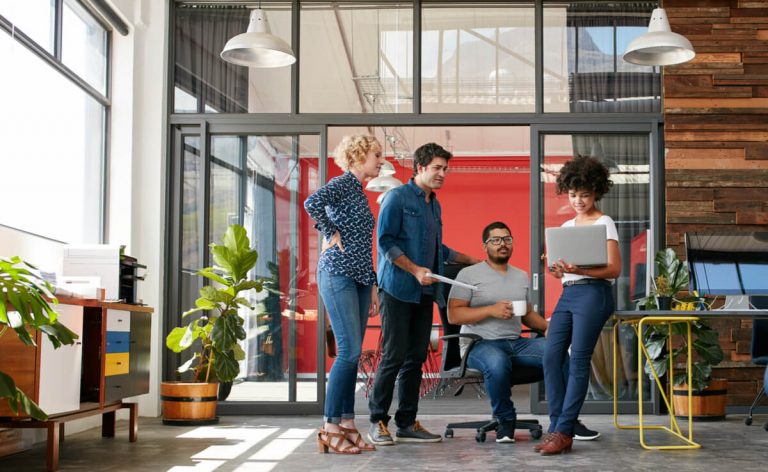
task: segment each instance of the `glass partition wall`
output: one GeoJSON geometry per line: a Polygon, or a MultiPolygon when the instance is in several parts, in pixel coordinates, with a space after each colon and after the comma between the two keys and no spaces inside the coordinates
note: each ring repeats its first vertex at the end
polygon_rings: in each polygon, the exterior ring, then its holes
{"type": "MultiPolygon", "coordinates": [[[[579,154],[603,155],[618,182],[602,208],[619,223],[625,268],[615,288],[619,308],[626,308],[645,291],[645,258],[664,229],[659,218],[662,160],[660,70],[621,62],[625,44],[644,31],[656,2],[444,1],[285,1],[175,2],[172,9],[173,43],[169,85],[171,134],[168,286],[167,327],[177,325],[176,314],[192,304],[202,281],[193,272],[208,263],[207,244],[218,239],[228,224],[235,222],[245,225],[261,256],[254,275],[279,280],[280,293],[253,298],[258,309],[246,317],[248,337],[242,347],[247,354],[229,398],[219,404],[222,413],[321,413],[328,365],[324,343],[324,312],[317,295],[315,275],[319,239],[301,206],[306,196],[338,172],[327,156],[343,134],[354,132],[378,135],[403,182],[410,177],[411,152],[420,145],[432,140],[454,152],[462,172],[441,192],[449,200],[463,194],[494,202],[498,215],[529,235],[515,238],[519,266],[529,271],[537,308],[548,316],[559,289],[547,279],[540,262],[543,228],[560,223],[564,215],[550,185],[564,160],[579,154]],[[273,33],[290,43],[298,59],[294,66],[272,69],[237,67],[218,59],[227,39],[246,30],[249,9],[262,5],[273,33]],[[495,187],[465,183],[482,174],[494,177],[495,187]],[[504,210],[510,194],[518,204],[529,205],[530,211],[504,210]]],[[[608,412],[612,380],[606,373],[611,339],[605,339],[593,363],[593,379],[585,411],[608,412]]],[[[620,406],[630,411],[637,388],[649,388],[640,381],[628,350],[623,350],[620,406]]],[[[466,239],[471,251],[472,227],[446,228],[445,241],[466,239]]],[[[545,411],[543,387],[533,387],[530,404],[535,412],[545,411]]],[[[480,203],[475,210],[443,208],[447,218],[466,213],[491,218],[480,203]]],[[[177,359],[167,356],[165,377],[173,378],[177,359]]],[[[368,197],[375,215],[378,210],[374,193],[368,197]]]]}

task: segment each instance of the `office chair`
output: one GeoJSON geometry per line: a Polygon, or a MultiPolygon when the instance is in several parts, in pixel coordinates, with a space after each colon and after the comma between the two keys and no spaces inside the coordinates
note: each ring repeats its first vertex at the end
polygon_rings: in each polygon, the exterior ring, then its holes
{"type": "MultiPolygon", "coordinates": [[[[481,337],[474,334],[461,334],[443,335],[444,344],[450,344],[454,343],[458,346],[460,337],[470,339],[466,354],[461,359],[459,365],[455,366],[446,365],[441,372],[441,379],[461,383],[453,395],[460,395],[467,384],[483,384],[484,380],[482,373],[478,370],[466,367],[466,362],[469,353],[476,343],[481,337]]],[[[454,429],[476,429],[475,438],[477,442],[484,442],[488,431],[496,431],[499,424],[494,418],[488,421],[482,421],[450,423],[445,428],[444,436],[451,439],[454,435],[454,429]]],[[[537,382],[543,380],[543,370],[537,368],[524,366],[516,366],[513,371],[511,381],[512,386],[537,382]]],[[[543,433],[542,427],[536,419],[516,419],[516,430],[528,429],[533,439],[540,439],[543,433]]]]}
{"type": "MultiPolygon", "coordinates": [[[[484,381],[482,374],[479,370],[468,368],[466,364],[468,355],[476,342],[482,338],[475,334],[461,334],[459,325],[450,324],[447,317],[447,306],[439,309],[444,332],[443,341],[443,350],[441,372],[441,381],[436,391],[436,395],[445,391],[449,384],[459,384],[454,396],[460,395],[466,385],[482,386],[484,381]],[[461,357],[459,341],[462,337],[470,340],[465,355],[461,357]]],[[[498,422],[492,419],[488,421],[449,423],[446,427],[444,434],[445,438],[452,438],[454,434],[454,429],[476,429],[475,438],[477,442],[485,442],[487,432],[497,430],[498,422]]],[[[521,366],[516,366],[513,372],[511,380],[512,386],[537,382],[543,380],[543,369],[521,366]]],[[[517,419],[516,424],[516,429],[529,429],[532,439],[540,439],[543,433],[542,427],[536,419],[517,419]]],[[[455,278],[461,268],[466,267],[457,263],[445,266],[444,274],[450,278],[455,278]]],[[[450,287],[443,285],[446,301],[450,287]]]]}
{"type": "MultiPolygon", "coordinates": [[[[768,366],[768,319],[754,319],[753,322],[751,346],[751,352],[752,362],[757,365],[768,366]]],[[[762,387],[757,394],[752,404],[744,421],[746,425],[751,425],[753,421],[753,411],[766,393],[765,386],[762,387]]],[[[764,427],[768,432],[768,423],[764,427]]]]}

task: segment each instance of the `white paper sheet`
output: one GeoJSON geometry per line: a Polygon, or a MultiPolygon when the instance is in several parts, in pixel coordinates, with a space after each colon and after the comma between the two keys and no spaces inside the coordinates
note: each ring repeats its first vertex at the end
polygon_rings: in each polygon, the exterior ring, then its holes
{"type": "Polygon", "coordinates": [[[476,286],[457,281],[437,274],[429,273],[426,275],[441,282],[442,282],[458,286],[472,290],[479,290],[476,286]]]}

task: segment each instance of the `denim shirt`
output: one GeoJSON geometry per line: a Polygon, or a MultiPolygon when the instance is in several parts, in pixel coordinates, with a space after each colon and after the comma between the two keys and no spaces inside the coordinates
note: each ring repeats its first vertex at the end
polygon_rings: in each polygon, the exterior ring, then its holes
{"type": "MultiPolygon", "coordinates": [[[[435,260],[438,273],[442,275],[444,262],[454,261],[457,253],[442,243],[442,231],[441,208],[433,191],[430,197],[434,204],[430,207],[425,200],[425,192],[416,185],[412,178],[407,184],[389,191],[384,198],[379,213],[377,233],[378,269],[378,284],[380,288],[396,298],[405,302],[418,303],[422,295],[422,286],[413,275],[396,266],[393,261],[404,254],[416,265],[425,266],[427,258],[427,251],[433,250],[429,245],[425,220],[427,211],[432,211],[437,225],[437,254],[435,260]]],[[[441,307],[445,305],[443,291],[435,284],[435,300],[441,307]]]]}
{"type": "Polygon", "coordinates": [[[317,222],[315,226],[323,235],[328,242],[338,230],[345,252],[340,251],[338,246],[333,246],[322,253],[318,262],[318,270],[323,270],[329,273],[346,276],[363,285],[373,285],[377,279],[373,267],[372,252],[374,219],[361,184],[352,173],[347,171],[340,176],[334,178],[307,198],[303,205],[311,218],[317,222]]]}

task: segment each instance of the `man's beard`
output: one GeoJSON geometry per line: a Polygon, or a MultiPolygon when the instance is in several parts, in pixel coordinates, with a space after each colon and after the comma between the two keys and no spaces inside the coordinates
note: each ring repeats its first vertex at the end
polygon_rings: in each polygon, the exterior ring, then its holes
{"type": "Polygon", "coordinates": [[[511,252],[510,254],[503,256],[499,255],[497,256],[489,254],[488,255],[489,260],[494,263],[497,264],[504,264],[508,263],[508,262],[511,257],[511,252]]]}

